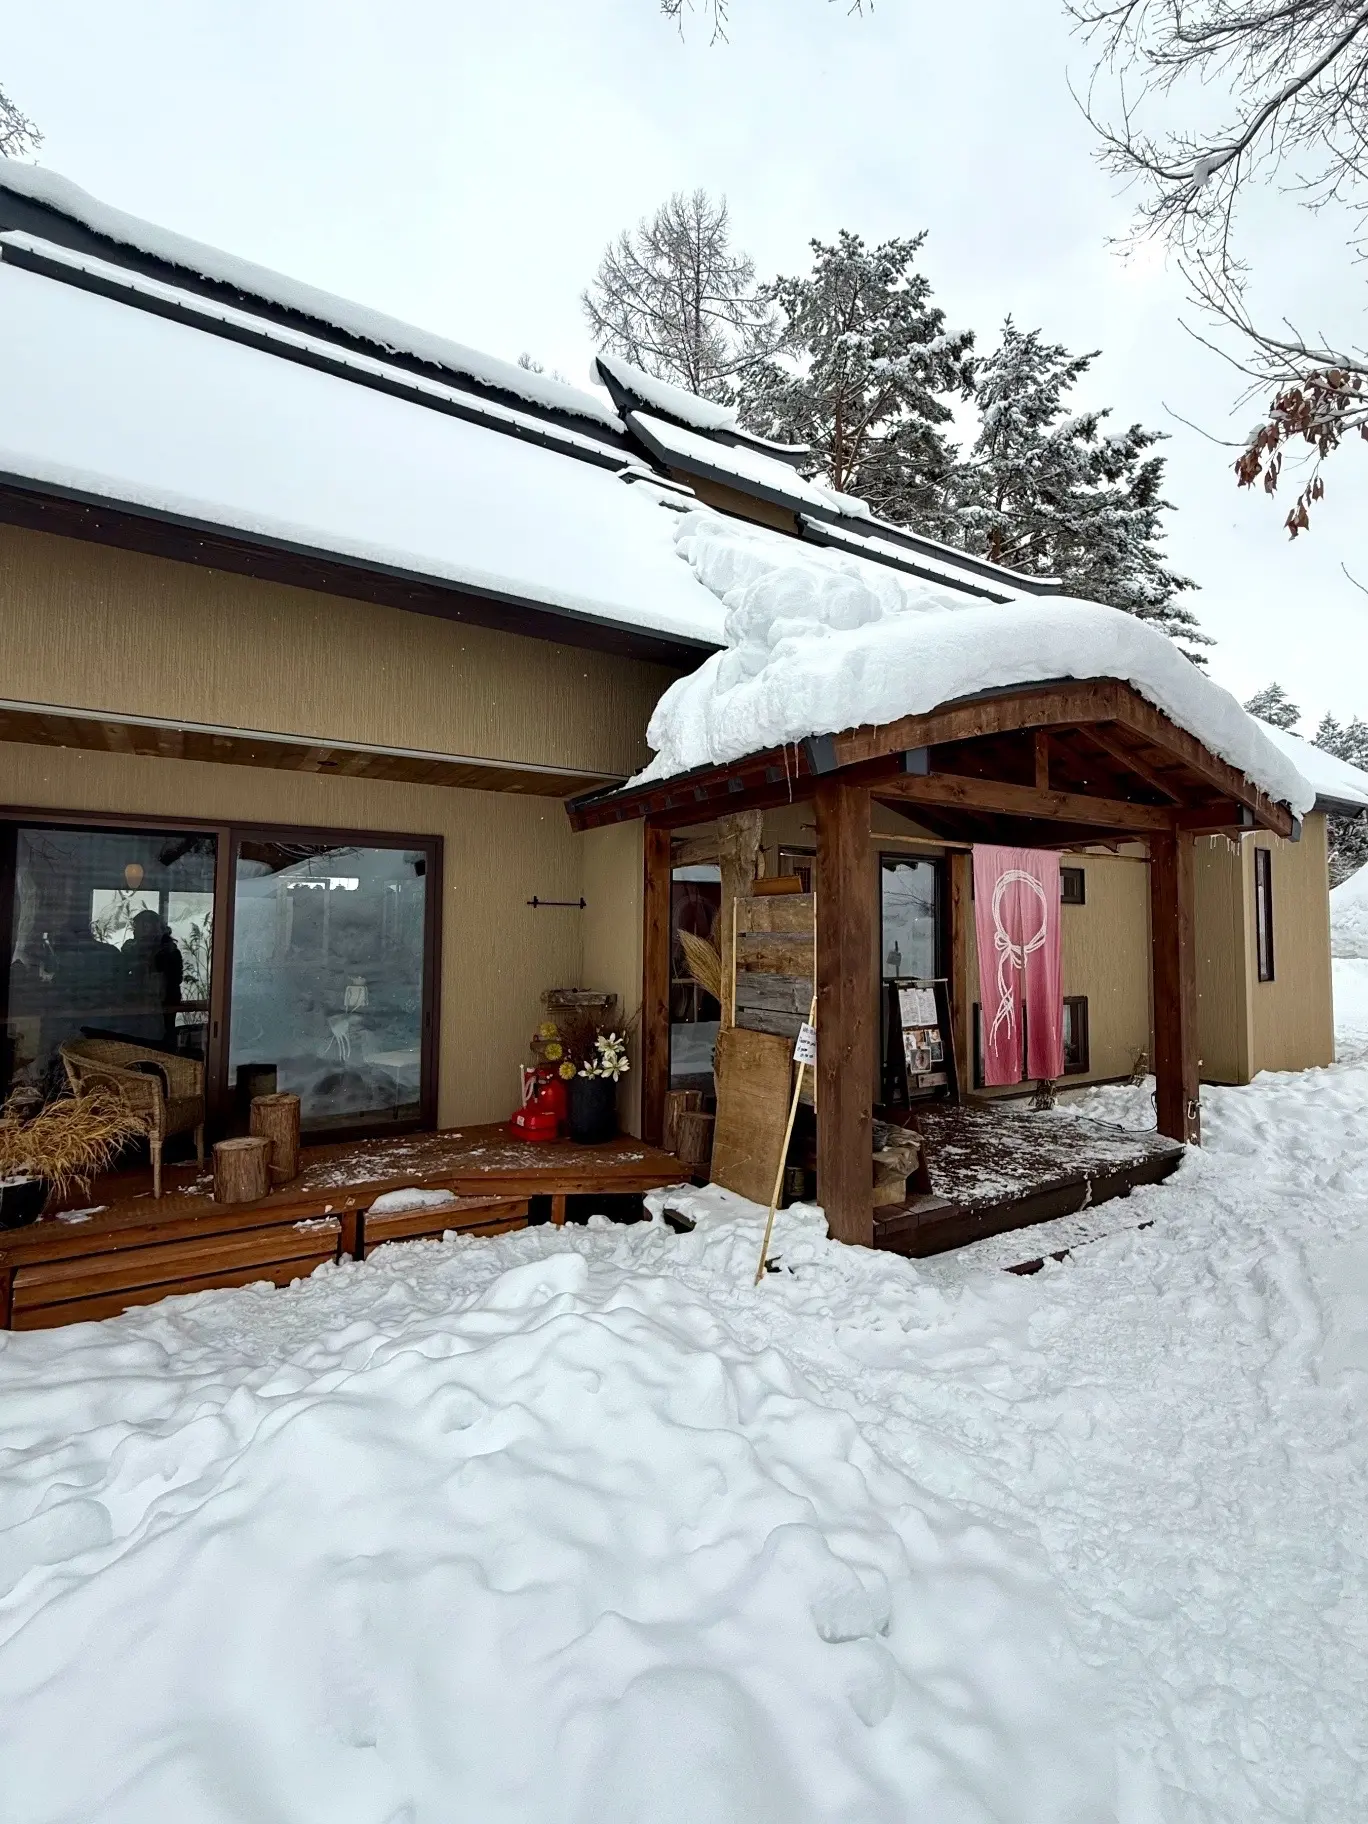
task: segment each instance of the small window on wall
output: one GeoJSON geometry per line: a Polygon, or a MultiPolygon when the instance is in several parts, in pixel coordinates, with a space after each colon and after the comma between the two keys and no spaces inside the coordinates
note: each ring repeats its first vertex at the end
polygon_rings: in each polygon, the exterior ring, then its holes
{"type": "Polygon", "coordinates": [[[1087,996],[1067,996],[1063,1003],[1063,1050],[1065,1075],[1086,1074],[1090,1068],[1088,1010],[1087,996]]]}
{"type": "Polygon", "coordinates": [[[812,892],[812,876],[816,858],[812,851],[787,848],[780,848],[778,855],[778,875],[798,878],[804,893],[812,892]]]}
{"type": "Polygon", "coordinates": [[[1255,919],[1258,980],[1270,983],[1274,978],[1273,909],[1271,867],[1272,857],[1271,850],[1257,846],[1254,851],[1255,919]]]}
{"type": "Polygon", "coordinates": [[[1061,889],[1061,903],[1068,905],[1084,905],[1086,901],[1086,873],[1082,867],[1060,867],[1061,889]]]}

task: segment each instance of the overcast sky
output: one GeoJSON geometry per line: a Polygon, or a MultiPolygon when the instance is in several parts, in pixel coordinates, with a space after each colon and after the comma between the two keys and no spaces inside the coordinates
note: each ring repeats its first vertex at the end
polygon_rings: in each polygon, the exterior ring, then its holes
{"type": "MultiPolygon", "coordinates": [[[[1357,446],[1335,460],[1311,536],[1288,542],[1279,506],[1233,488],[1229,452],[1173,420],[1167,407],[1228,438],[1258,415],[1235,405],[1239,378],[1181,329],[1182,282],[1154,253],[1125,262],[1109,243],[1125,227],[1128,207],[1099,168],[1067,84],[1087,82],[1087,54],[1068,36],[1059,0],[879,0],[873,15],[850,19],[839,0],[731,0],[730,42],[713,45],[700,19],[682,40],[648,0],[48,0],[9,12],[0,46],[0,80],[47,134],[40,160],[118,206],[510,358],[525,349],[583,384],[591,351],[577,303],[605,240],[675,189],[701,185],[729,196],[738,236],[765,273],[803,269],[808,238],[850,228],[871,239],[929,229],[925,264],[952,324],[973,326],[987,349],[1005,312],[1076,349],[1102,348],[1082,401],[1169,431],[1170,557],[1202,586],[1193,604],[1216,645],[1212,674],[1243,696],[1276,675],[1309,713],[1368,714],[1368,597],[1343,576],[1344,565],[1368,586],[1362,499],[1368,452],[1357,446]]],[[[1362,286],[1332,230],[1261,204],[1249,245],[1286,287],[1266,299],[1332,334],[1361,339],[1362,286]]]]}

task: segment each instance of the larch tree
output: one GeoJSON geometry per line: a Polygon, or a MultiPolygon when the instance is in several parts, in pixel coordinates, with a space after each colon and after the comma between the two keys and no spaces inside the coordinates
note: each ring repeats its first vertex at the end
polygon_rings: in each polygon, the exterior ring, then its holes
{"type": "MultiPolygon", "coordinates": [[[[1330,881],[1332,886],[1338,885],[1368,862],[1368,819],[1331,816],[1327,818],[1330,881]]],[[[1356,716],[1345,725],[1328,713],[1321,719],[1313,743],[1323,750],[1368,772],[1368,721],[1356,716]]]]}
{"type": "Polygon", "coordinates": [[[42,134],[31,119],[26,116],[11,99],[6,91],[0,86],[0,156],[17,157],[37,149],[42,142],[42,134]]]}
{"type": "Polygon", "coordinates": [[[765,437],[807,445],[812,455],[806,471],[841,492],[858,494],[883,516],[934,533],[941,525],[945,484],[955,465],[955,451],[946,434],[952,418],[951,397],[969,397],[973,386],[973,331],[947,331],[944,311],[932,301],[930,282],[914,265],[925,234],[868,247],[859,236],[843,230],[833,245],[813,240],[813,269],[801,277],[779,277],[761,293],[778,311],[781,352],[751,368],[741,391],[741,413],[746,427],[765,437]]]}
{"type": "Polygon", "coordinates": [[[1200,648],[1211,643],[1180,597],[1195,585],[1167,565],[1161,552],[1164,460],[1152,451],[1163,435],[1134,424],[1124,429],[1107,430],[1108,409],[1072,412],[1068,395],[1095,359],[1046,342],[1037,331],[1022,331],[1008,318],[997,350],[981,365],[976,392],[980,429],[972,448],[951,479],[948,489],[954,540],[976,554],[1031,575],[1059,577],[1071,594],[1113,605],[1159,626],[1200,664],[1200,648]]]}
{"type": "Polygon", "coordinates": [[[1243,706],[1248,713],[1270,725],[1289,732],[1295,732],[1301,719],[1301,711],[1278,682],[1274,680],[1245,702],[1243,706]]]}
{"type": "Polygon", "coordinates": [[[594,280],[582,295],[582,306],[597,346],[654,376],[709,399],[732,404],[741,377],[775,347],[773,311],[758,294],[753,260],[732,246],[728,203],[697,188],[690,194],[676,193],[633,231],[624,231],[605,249],[594,280]]]}

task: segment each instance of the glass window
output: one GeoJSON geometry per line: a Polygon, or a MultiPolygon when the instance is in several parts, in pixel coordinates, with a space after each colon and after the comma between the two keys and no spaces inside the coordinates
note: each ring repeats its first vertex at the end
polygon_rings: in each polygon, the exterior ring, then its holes
{"type": "Polygon", "coordinates": [[[1255,921],[1258,981],[1267,982],[1274,980],[1273,910],[1271,868],[1271,850],[1257,846],[1254,850],[1255,891],[1255,921]]]}
{"type": "Polygon", "coordinates": [[[673,869],[671,891],[670,1079],[672,1087],[712,1090],[713,1049],[719,1032],[720,1012],[719,1002],[695,981],[688,969],[682,938],[686,932],[719,946],[717,927],[721,901],[720,868],[709,863],[673,869]]]}
{"type": "Polygon", "coordinates": [[[937,976],[939,905],[939,867],[935,861],[884,857],[881,870],[882,910],[881,972],[884,979],[912,977],[926,980],[937,976]]]}
{"type": "Polygon", "coordinates": [[[274,1076],[276,1088],[300,1095],[302,1124],[312,1132],[419,1120],[422,1111],[424,951],[428,884],[425,852],[397,847],[362,847],[243,837],[238,846],[235,876],[228,1081],[257,1091],[274,1076]]]}
{"type": "Polygon", "coordinates": [[[58,1047],[71,1040],[112,1039],[204,1060],[208,1022],[216,843],[211,833],[10,825],[14,847],[10,899],[3,1088],[23,1085],[54,1094],[66,1081],[58,1047]]]}
{"type": "Polygon", "coordinates": [[[1086,1074],[1090,1068],[1090,1052],[1088,1014],[1088,1001],[1086,996],[1066,996],[1063,1001],[1063,1053],[1065,1074],[1086,1074]]]}

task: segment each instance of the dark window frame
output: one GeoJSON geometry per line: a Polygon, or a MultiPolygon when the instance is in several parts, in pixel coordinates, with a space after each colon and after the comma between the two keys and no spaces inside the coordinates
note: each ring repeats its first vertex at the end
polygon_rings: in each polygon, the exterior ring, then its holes
{"type": "Polygon", "coordinates": [[[214,898],[214,940],[211,958],[209,1023],[205,1062],[206,1125],[211,1138],[230,1133],[236,1103],[228,1075],[231,971],[237,854],[244,838],[341,846],[395,848],[423,851],[425,858],[424,944],[419,1115],[404,1123],[366,1123],[326,1131],[327,1143],[434,1130],[437,1124],[444,869],[444,838],[431,834],[196,818],[129,812],[92,812],[47,806],[0,806],[0,939],[0,1032],[8,1022],[10,920],[12,916],[16,832],[21,827],[53,827],[98,830],[163,831],[214,835],[217,845],[214,898]]]}
{"type": "Polygon", "coordinates": [[[1086,871],[1083,867],[1061,866],[1060,871],[1061,893],[1061,904],[1081,906],[1086,904],[1086,871]]]}
{"type": "Polygon", "coordinates": [[[1067,995],[1062,998],[1065,1012],[1064,1029],[1064,1076],[1083,1075],[1090,1073],[1090,1039],[1088,997],[1084,995],[1067,995]],[[1073,1012],[1075,1060],[1071,1061],[1068,1040],[1068,1015],[1071,1008],[1073,1012]]]}
{"type": "Polygon", "coordinates": [[[1260,983],[1275,981],[1274,915],[1273,907],[1272,850],[1257,844],[1254,848],[1254,913],[1256,948],[1257,976],[1260,983]]]}

